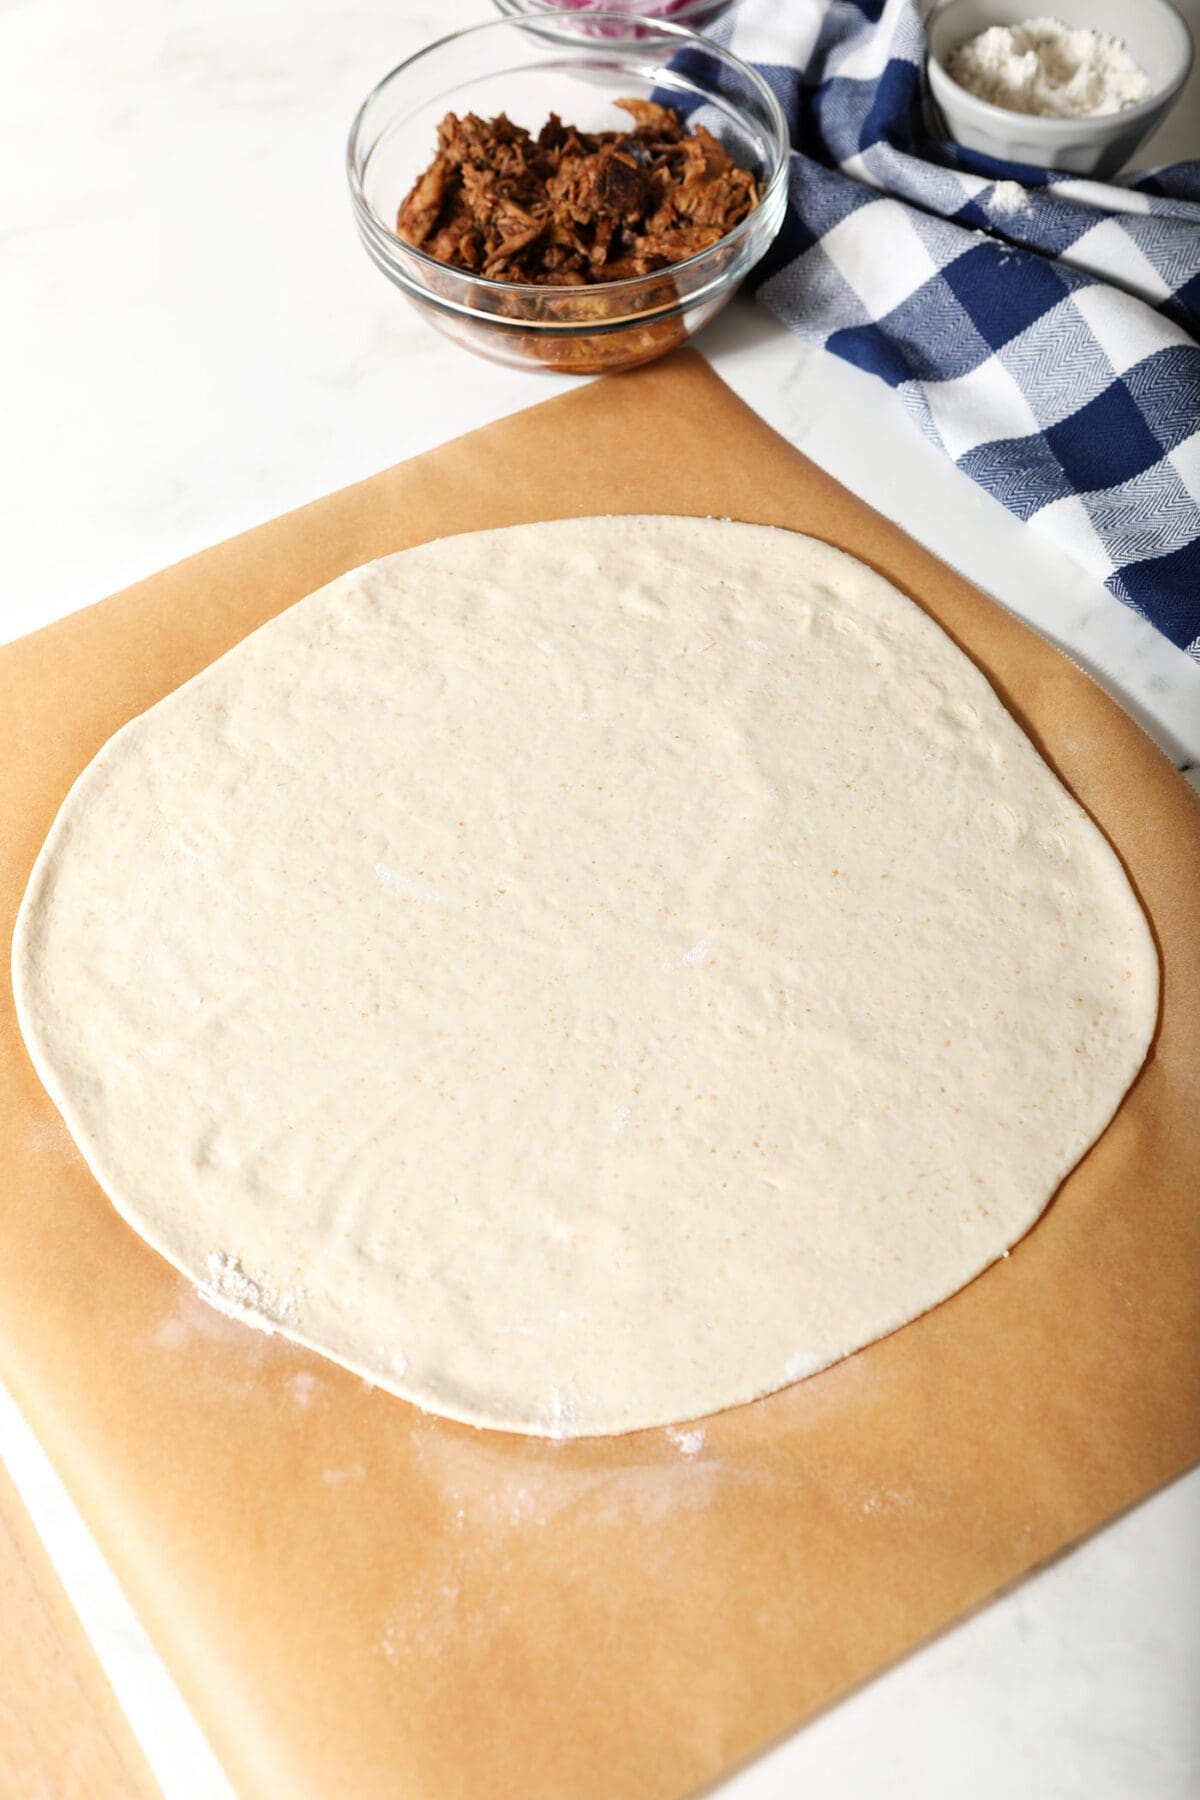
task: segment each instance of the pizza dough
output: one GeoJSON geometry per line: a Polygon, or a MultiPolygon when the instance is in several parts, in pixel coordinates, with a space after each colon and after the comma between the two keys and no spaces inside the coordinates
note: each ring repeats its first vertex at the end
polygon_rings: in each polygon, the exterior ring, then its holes
{"type": "Polygon", "coordinates": [[[865,567],[819,542],[768,528],[669,517],[539,524],[445,540],[358,569],[285,613],[110,740],[69,794],[33,872],[13,946],[19,1017],[38,1070],[100,1182],[128,1221],[218,1304],[310,1345],[426,1408],[474,1423],[551,1436],[608,1433],[687,1419],[764,1394],[839,1359],[950,1296],[1021,1238],[1109,1119],[1143,1060],[1155,1024],[1159,970],[1149,929],[1116,856],[967,659],[920,609],[865,567]]]}

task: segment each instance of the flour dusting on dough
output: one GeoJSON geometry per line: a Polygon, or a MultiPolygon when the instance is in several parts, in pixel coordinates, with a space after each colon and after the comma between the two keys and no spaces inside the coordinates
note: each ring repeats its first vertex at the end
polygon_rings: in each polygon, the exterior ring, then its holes
{"type": "Polygon", "coordinates": [[[408,898],[432,903],[438,906],[446,906],[450,903],[448,897],[425,884],[403,875],[381,861],[374,865],[374,874],[379,882],[408,898]]]}
{"type": "Polygon", "coordinates": [[[227,1252],[212,1252],[206,1258],[207,1279],[197,1287],[198,1293],[210,1306],[230,1317],[269,1333],[276,1327],[295,1320],[304,1292],[302,1287],[278,1292],[263,1278],[255,1278],[247,1273],[236,1256],[227,1252]]]}
{"type": "Polygon", "coordinates": [[[539,1413],[539,1423],[543,1435],[554,1440],[563,1440],[573,1434],[570,1428],[579,1411],[577,1405],[564,1388],[556,1386],[552,1389],[550,1397],[539,1413]]]}

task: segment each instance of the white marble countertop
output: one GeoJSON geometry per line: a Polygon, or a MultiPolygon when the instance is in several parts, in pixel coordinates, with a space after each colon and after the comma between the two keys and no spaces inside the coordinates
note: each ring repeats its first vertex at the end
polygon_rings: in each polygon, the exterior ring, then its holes
{"type": "MultiPolygon", "coordinates": [[[[377,76],[432,36],[490,14],[482,0],[109,0],[0,0],[0,340],[4,343],[0,448],[0,641],[33,629],[215,540],[561,389],[561,380],[492,368],[435,337],[366,261],[353,236],[340,162],[345,128],[358,100],[377,76]]],[[[1048,1800],[1184,1800],[1200,1791],[1200,1473],[1172,1487],[872,1683],[724,1786],[730,1800],[781,1800],[794,1795],[1002,1799],[1021,1791],[1048,1800]]],[[[1200,669],[972,485],[923,442],[883,384],[793,340],[750,301],[740,299],[699,342],[723,377],[792,442],[1091,668],[1181,764],[1200,762],[1200,669]]],[[[15,1406],[0,1392],[0,1445],[170,1800],[215,1800],[229,1791],[15,1406]]],[[[1183,105],[1144,160],[1200,152],[1196,86],[1183,105]]],[[[1182,8],[1200,28],[1200,0],[1182,8]]]]}

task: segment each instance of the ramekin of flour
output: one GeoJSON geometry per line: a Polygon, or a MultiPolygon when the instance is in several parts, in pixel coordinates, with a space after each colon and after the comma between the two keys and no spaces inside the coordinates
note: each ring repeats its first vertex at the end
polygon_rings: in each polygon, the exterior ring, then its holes
{"type": "Polygon", "coordinates": [[[1188,27],[1167,0],[1014,0],[950,0],[934,10],[927,24],[927,72],[931,98],[947,133],[965,147],[1008,161],[1102,176],[1114,174],[1162,120],[1178,96],[1192,65],[1193,47],[1188,27]]]}

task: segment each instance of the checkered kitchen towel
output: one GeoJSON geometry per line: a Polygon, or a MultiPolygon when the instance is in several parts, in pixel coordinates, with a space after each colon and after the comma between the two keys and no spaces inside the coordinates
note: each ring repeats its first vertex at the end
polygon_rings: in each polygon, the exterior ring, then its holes
{"type": "Polygon", "coordinates": [[[1016,514],[1051,537],[1175,643],[1200,659],[1200,182],[1200,161],[1104,184],[992,161],[928,137],[921,106],[924,33],[914,0],[747,0],[712,33],[761,70],[787,113],[793,139],[789,212],[775,247],[750,278],[763,300],[788,326],[894,386],[921,428],[968,474],[1016,514]]]}

